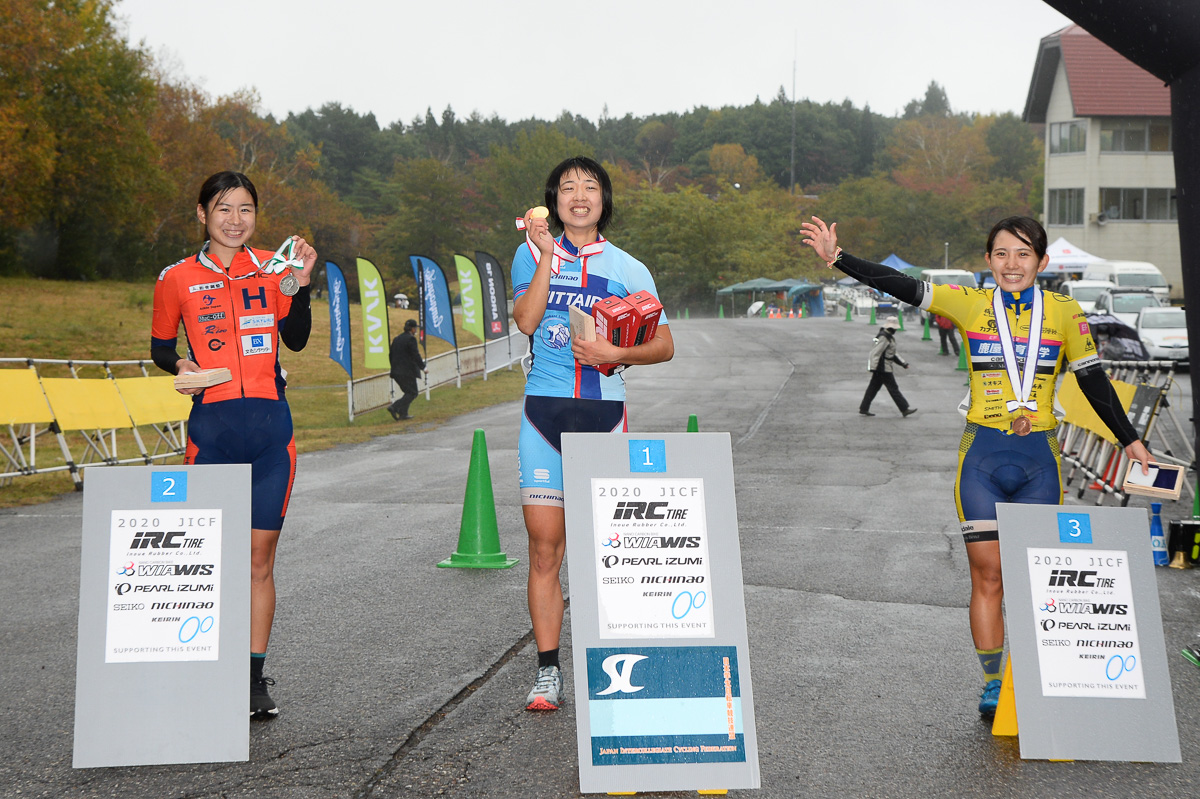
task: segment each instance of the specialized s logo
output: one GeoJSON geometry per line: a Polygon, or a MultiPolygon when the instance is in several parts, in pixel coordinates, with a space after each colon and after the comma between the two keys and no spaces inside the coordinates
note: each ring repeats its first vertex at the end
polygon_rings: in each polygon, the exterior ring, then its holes
{"type": "Polygon", "coordinates": [[[647,659],[647,656],[632,654],[616,654],[608,657],[603,661],[601,667],[610,680],[609,686],[602,691],[598,692],[596,696],[604,696],[619,692],[624,693],[634,693],[641,690],[646,686],[635,686],[631,684],[633,667],[640,661],[647,659]]]}
{"type": "Polygon", "coordinates": [[[565,325],[558,322],[547,327],[545,335],[545,342],[550,348],[557,349],[562,349],[570,346],[570,337],[569,328],[565,325]]]}

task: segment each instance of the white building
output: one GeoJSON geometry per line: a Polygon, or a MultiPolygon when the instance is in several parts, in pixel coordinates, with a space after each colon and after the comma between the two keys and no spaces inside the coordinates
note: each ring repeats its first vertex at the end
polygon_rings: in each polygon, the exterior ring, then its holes
{"type": "Polygon", "coordinates": [[[1045,123],[1045,184],[1043,221],[1051,241],[1061,236],[1093,255],[1112,260],[1148,261],[1158,266],[1172,287],[1172,297],[1181,298],[1183,293],[1175,188],[1169,88],[1075,24],[1042,39],[1023,115],[1027,123],[1045,123]]]}

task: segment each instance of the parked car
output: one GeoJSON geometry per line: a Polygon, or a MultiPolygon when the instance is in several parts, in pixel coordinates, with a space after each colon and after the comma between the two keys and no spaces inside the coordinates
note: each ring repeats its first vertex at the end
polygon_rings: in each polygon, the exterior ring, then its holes
{"type": "Polygon", "coordinates": [[[1107,289],[1117,288],[1115,284],[1107,280],[1075,280],[1062,282],[1057,291],[1071,297],[1076,300],[1085,314],[1093,313],[1095,301],[1100,294],[1107,289]]]}
{"type": "Polygon", "coordinates": [[[1152,360],[1171,360],[1183,363],[1189,360],[1189,348],[1185,312],[1182,308],[1170,307],[1146,307],[1139,312],[1135,327],[1136,331],[1152,360]]]}
{"type": "Polygon", "coordinates": [[[1160,307],[1161,303],[1157,294],[1147,289],[1132,289],[1114,288],[1101,292],[1097,297],[1094,304],[1094,313],[1101,314],[1109,314],[1117,317],[1125,324],[1132,328],[1136,325],[1138,312],[1145,307],[1160,307]]]}
{"type": "Polygon", "coordinates": [[[1123,288],[1139,288],[1151,290],[1165,301],[1169,296],[1170,287],[1159,269],[1153,263],[1130,261],[1114,261],[1102,260],[1091,264],[1087,267],[1083,276],[1084,280],[1108,280],[1123,288]]]}
{"type": "Polygon", "coordinates": [[[921,273],[921,279],[936,285],[943,285],[950,284],[973,288],[978,286],[974,273],[965,270],[953,269],[923,269],[921,273]]]}

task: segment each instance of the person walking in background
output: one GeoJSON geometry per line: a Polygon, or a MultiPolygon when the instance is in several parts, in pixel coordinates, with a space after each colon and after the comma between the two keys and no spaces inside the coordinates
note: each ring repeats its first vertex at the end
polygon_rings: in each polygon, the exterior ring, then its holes
{"type": "Polygon", "coordinates": [[[872,376],[860,405],[859,414],[866,416],[875,416],[869,410],[872,402],[881,387],[885,386],[901,413],[906,417],[916,412],[917,408],[911,408],[899,388],[894,377],[892,364],[896,363],[906,369],[910,366],[897,353],[894,337],[897,328],[895,319],[886,319],[875,339],[869,358],[869,369],[872,376]]]}
{"type": "Polygon", "coordinates": [[[414,332],[418,327],[418,322],[414,319],[409,319],[405,323],[403,332],[392,341],[389,354],[391,378],[395,381],[402,391],[402,397],[389,406],[388,410],[395,421],[412,419],[408,412],[410,404],[418,395],[417,377],[425,368],[425,362],[421,357],[418,344],[414,332]]]}
{"type": "Polygon", "coordinates": [[[935,315],[935,319],[939,332],[941,349],[939,354],[944,356],[949,354],[951,347],[955,356],[959,356],[960,352],[959,345],[955,333],[955,327],[953,322],[945,316],[935,315]],[[949,341],[950,347],[946,346],[949,341]]]}

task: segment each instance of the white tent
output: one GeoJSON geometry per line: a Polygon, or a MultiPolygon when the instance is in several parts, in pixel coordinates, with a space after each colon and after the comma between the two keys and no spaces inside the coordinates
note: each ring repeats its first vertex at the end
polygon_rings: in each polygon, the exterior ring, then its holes
{"type": "Polygon", "coordinates": [[[1087,253],[1064,238],[1060,237],[1048,247],[1049,265],[1043,274],[1078,272],[1083,273],[1089,264],[1105,260],[1087,253]]]}

